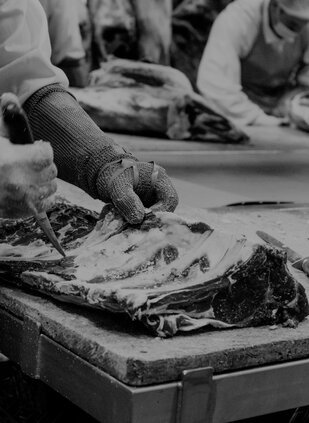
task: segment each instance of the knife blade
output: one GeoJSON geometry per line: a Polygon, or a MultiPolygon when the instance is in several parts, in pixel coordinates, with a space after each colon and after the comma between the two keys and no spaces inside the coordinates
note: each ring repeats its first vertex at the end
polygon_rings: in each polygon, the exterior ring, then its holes
{"type": "MultiPolygon", "coordinates": [[[[5,93],[1,95],[1,105],[2,119],[6,130],[7,130],[9,139],[14,144],[30,144],[34,143],[34,139],[27,116],[20,104],[16,95],[12,93],[5,93]]],[[[56,236],[45,211],[41,213],[35,213],[35,217],[37,222],[49,240],[58,252],[64,257],[66,256],[56,236]]]]}
{"type": "Polygon", "coordinates": [[[274,246],[282,250],[287,253],[287,258],[291,263],[293,267],[304,272],[307,275],[309,275],[309,257],[303,257],[298,253],[289,247],[288,246],[271,235],[263,231],[256,231],[256,234],[263,240],[269,244],[274,246]]]}

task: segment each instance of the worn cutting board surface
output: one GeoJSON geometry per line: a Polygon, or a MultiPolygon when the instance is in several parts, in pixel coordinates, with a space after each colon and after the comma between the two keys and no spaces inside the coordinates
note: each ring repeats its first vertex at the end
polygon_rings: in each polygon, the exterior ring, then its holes
{"type": "MultiPolygon", "coordinates": [[[[207,366],[212,366],[217,373],[304,358],[309,355],[309,320],[300,323],[296,329],[278,327],[274,328],[266,327],[226,330],[202,330],[198,333],[177,336],[171,339],[160,339],[149,336],[142,326],[138,326],[125,316],[114,315],[99,311],[87,310],[76,306],[64,304],[42,296],[23,291],[5,283],[0,288],[0,307],[13,313],[19,317],[30,316],[41,323],[43,333],[79,356],[127,384],[139,386],[179,380],[183,370],[207,366]]],[[[261,242],[255,234],[256,229],[264,230],[275,236],[303,255],[309,255],[309,207],[289,207],[273,209],[258,207],[229,208],[214,210],[191,209],[182,207],[177,210],[178,214],[191,219],[201,220],[216,228],[230,232],[242,233],[254,240],[261,242]]],[[[100,210],[102,203],[92,200],[79,190],[64,183],[60,183],[59,192],[69,200],[86,207],[100,210]]],[[[306,289],[309,297],[309,280],[301,272],[295,271],[298,279],[306,289]]]]}

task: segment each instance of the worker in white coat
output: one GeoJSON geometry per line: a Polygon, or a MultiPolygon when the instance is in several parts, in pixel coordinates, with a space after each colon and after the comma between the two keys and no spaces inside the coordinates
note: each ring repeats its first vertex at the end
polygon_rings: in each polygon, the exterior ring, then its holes
{"type": "MultiPolygon", "coordinates": [[[[47,197],[54,191],[55,170],[47,170],[52,164],[53,154],[59,177],[81,188],[93,197],[113,204],[129,223],[137,223],[143,220],[145,213],[145,207],[150,207],[154,210],[165,210],[172,211],[176,208],[178,201],[177,193],[163,168],[151,162],[140,162],[131,154],[103,133],[100,129],[78,104],[71,94],[67,91],[68,81],[64,73],[50,62],[51,49],[45,13],[38,0],[0,0],[0,93],[11,92],[17,95],[27,114],[36,140],[44,140],[42,156],[40,161],[34,146],[22,146],[29,149],[26,162],[17,149],[21,146],[10,145],[10,157],[15,154],[18,161],[26,167],[31,167],[31,157],[36,164],[41,163],[41,171],[49,172],[49,177],[41,180],[47,184],[45,195],[47,197]],[[50,142],[53,151],[47,146],[50,142]]],[[[1,190],[5,189],[13,199],[14,191],[28,192],[30,186],[35,195],[41,196],[39,189],[40,174],[33,175],[32,168],[22,181],[11,180],[6,160],[0,160],[0,180],[1,190]]],[[[0,158],[8,146],[0,144],[0,158]]],[[[23,206],[24,196],[18,203],[23,206]]],[[[3,200],[0,195],[0,207],[3,200]]]]}
{"type": "Polygon", "coordinates": [[[59,67],[65,72],[71,86],[82,87],[86,87],[88,80],[88,66],[85,59],[85,52],[79,25],[79,9],[82,5],[80,4],[81,0],[39,0],[45,11],[47,17],[49,34],[52,48],[51,60],[53,64],[59,67]]]}
{"type": "Polygon", "coordinates": [[[309,86],[309,0],[235,0],[218,16],[212,28],[198,71],[197,86],[210,107],[230,119],[239,126],[254,125],[278,126],[286,123],[287,104],[285,100],[295,92],[309,86]]]}

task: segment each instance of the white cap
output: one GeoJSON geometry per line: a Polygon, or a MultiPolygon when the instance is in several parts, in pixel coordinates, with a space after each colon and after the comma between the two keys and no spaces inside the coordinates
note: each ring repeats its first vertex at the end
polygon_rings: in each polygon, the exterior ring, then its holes
{"type": "Polygon", "coordinates": [[[307,20],[309,21],[309,0],[277,0],[277,2],[279,6],[285,13],[289,15],[300,19],[307,20]]]}

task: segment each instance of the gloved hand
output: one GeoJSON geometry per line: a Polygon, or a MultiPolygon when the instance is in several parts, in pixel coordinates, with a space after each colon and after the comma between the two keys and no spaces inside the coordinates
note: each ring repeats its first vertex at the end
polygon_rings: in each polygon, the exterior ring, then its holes
{"type": "Polygon", "coordinates": [[[46,211],[52,204],[52,195],[56,190],[56,180],[57,170],[53,160],[53,150],[48,142],[38,141],[30,145],[17,145],[13,144],[6,138],[0,136],[0,218],[19,218],[33,215],[35,211],[39,212],[46,211]]]}
{"type": "Polygon", "coordinates": [[[145,213],[145,207],[150,208],[154,211],[174,211],[178,203],[178,195],[164,168],[157,165],[153,162],[140,162],[129,159],[123,159],[108,164],[103,167],[100,172],[97,181],[97,188],[101,199],[105,202],[112,202],[121,215],[130,223],[135,224],[139,223],[143,220],[145,213]]]}
{"type": "Polygon", "coordinates": [[[130,153],[106,135],[101,130],[79,105],[73,97],[57,84],[53,84],[42,88],[32,95],[23,106],[28,116],[35,139],[42,139],[50,141],[53,147],[56,162],[60,178],[81,188],[94,198],[113,203],[124,218],[131,223],[138,223],[142,221],[145,213],[144,207],[151,207],[154,211],[159,210],[173,211],[176,207],[178,202],[178,196],[164,169],[151,163],[140,162],[130,153]]]}

